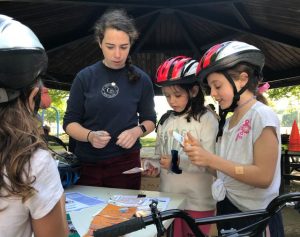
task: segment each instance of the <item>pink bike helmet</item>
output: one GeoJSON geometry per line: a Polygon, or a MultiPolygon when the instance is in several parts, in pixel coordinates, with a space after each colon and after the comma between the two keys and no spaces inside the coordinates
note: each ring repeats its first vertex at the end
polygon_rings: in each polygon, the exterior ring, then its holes
{"type": "Polygon", "coordinates": [[[198,62],[189,57],[183,56],[176,56],[178,57],[173,57],[168,59],[159,66],[156,75],[154,82],[157,86],[168,86],[178,84],[185,84],[192,83],[196,81],[195,73],[197,68],[198,62]]]}

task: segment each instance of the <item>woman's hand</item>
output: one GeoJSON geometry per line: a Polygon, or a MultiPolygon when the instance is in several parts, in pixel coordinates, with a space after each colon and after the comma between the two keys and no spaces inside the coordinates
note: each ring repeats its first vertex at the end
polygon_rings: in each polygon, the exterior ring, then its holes
{"type": "Polygon", "coordinates": [[[102,131],[92,131],[89,137],[89,141],[95,149],[96,148],[103,148],[107,145],[111,138],[110,134],[106,131],[100,130],[102,131]]]}
{"type": "Polygon", "coordinates": [[[135,127],[124,131],[118,136],[116,144],[117,145],[121,146],[123,148],[128,149],[132,147],[136,142],[138,138],[142,135],[142,131],[141,130],[139,127],[135,127]]]}

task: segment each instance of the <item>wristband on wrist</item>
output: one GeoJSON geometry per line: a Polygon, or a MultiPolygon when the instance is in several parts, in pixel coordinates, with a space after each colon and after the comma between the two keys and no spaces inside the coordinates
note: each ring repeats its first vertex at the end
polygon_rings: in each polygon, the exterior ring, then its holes
{"type": "Polygon", "coordinates": [[[142,124],[139,125],[139,126],[142,131],[143,134],[147,132],[147,131],[146,127],[142,124]]]}
{"type": "Polygon", "coordinates": [[[89,140],[89,136],[92,131],[93,130],[90,130],[87,135],[87,142],[91,142],[89,140]]]}

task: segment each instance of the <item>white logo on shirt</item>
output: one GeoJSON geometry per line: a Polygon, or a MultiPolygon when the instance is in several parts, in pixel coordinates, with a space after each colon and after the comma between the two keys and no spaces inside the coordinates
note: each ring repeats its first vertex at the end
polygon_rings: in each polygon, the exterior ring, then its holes
{"type": "Polygon", "coordinates": [[[101,90],[101,94],[105,97],[108,98],[112,98],[118,95],[119,91],[119,87],[114,83],[108,83],[104,85],[103,86],[101,90]]]}

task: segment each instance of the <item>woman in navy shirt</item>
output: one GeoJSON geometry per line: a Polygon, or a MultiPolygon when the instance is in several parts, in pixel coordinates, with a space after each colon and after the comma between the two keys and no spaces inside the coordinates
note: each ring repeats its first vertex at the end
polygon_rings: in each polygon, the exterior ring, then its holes
{"type": "Polygon", "coordinates": [[[138,139],[154,130],[156,119],[156,114],[154,108],[154,92],[152,83],[148,75],[130,62],[129,51],[138,34],[133,22],[123,10],[112,10],[105,13],[95,24],[95,36],[104,57],[101,61],[85,68],[78,73],[72,85],[64,119],[64,129],[71,137],[77,140],[75,149],[75,153],[81,161],[82,168],[79,184],[85,185],[135,189],[140,189],[141,174],[121,174],[125,171],[135,167],[140,167],[140,151],[141,145],[138,139]]]}

